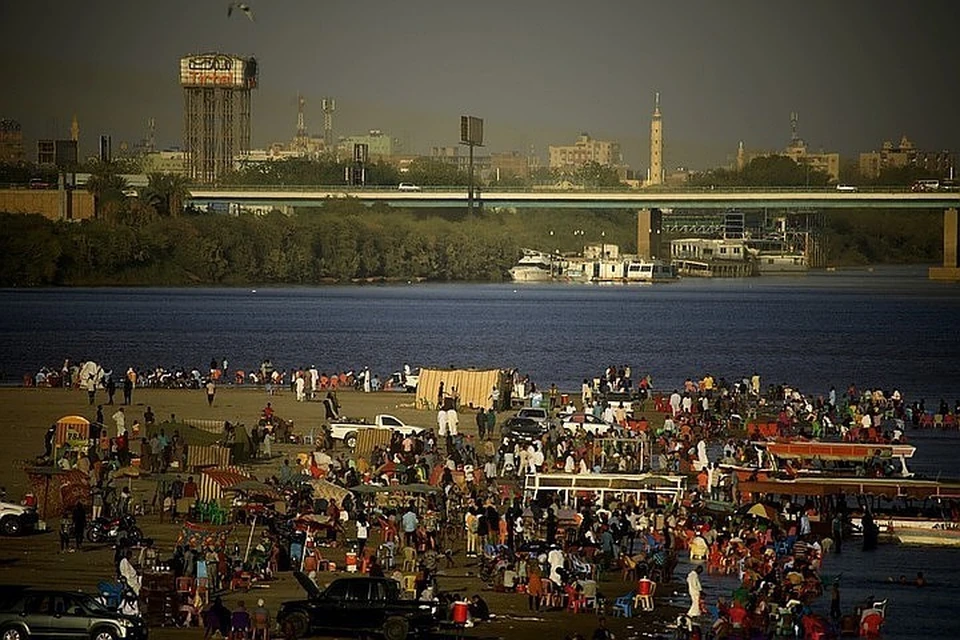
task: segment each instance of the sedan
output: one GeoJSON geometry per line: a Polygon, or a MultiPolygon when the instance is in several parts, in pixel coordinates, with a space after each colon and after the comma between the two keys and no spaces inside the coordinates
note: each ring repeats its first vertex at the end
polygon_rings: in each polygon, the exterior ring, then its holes
{"type": "Polygon", "coordinates": [[[616,426],[606,422],[590,413],[584,413],[580,412],[565,416],[562,424],[563,428],[575,434],[582,429],[588,433],[603,436],[616,426]]]}
{"type": "Polygon", "coordinates": [[[549,430],[547,425],[533,418],[521,417],[514,416],[510,418],[503,423],[502,428],[502,433],[504,437],[522,440],[531,440],[538,439],[549,430]]]}

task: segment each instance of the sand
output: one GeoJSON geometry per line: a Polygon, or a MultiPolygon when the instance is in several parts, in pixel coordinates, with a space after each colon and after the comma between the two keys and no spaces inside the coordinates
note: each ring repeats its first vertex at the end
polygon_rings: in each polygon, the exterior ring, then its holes
{"type": "MultiPolygon", "coordinates": [[[[0,388],[2,444],[0,448],[0,485],[6,487],[10,499],[18,502],[29,487],[22,468],[43,452],[43,437],[47,428],[59,418],[70,414],[94,418],[97,406],[89,406],[85,391],[58,389],[0,388]]],[[[268,400],[281,418],[294,421],[296,433],[308,433],[322,424],[323,408],[320,402],[298,403],[288,390],[269,397],[262,389],[224,387],[218,390],[213,407],[208,407],[204,391],[135,389],[132,406],[126,408],[128,424],[142,417],[148,405],[160,421],[169,417],[231,420],[253,426],[268,400]]],[[[79,589],[93,594],[99,581],[113,579],[112,549],[102,545],[85,544],[81,552],[60,554],[58,535],[53,531],[17,538],[0,538],[0,583],[79,589]]],[[[484,637],[561,639],[576,630],[589,639],[597,625],[594,613],[575,614],[564,612],[528,613],[526,595],[483,591],[473,561],[465,559],[460,548],[453,568],[444,570],[439,580],[440,589],[466,594],[481,593],[499,619],[467,631],[467,636],[484,637]]],[[[413,425],[434,426],[436,414],[414,409],[412,394],[339,392],[344,416],[372,418],[378,413],[390,413],[413,425]]],[[[240,600],[253,607],[259,597],[264,599],[267,607],[274,613],[282,600],[303,598],[303,592],[290,573],[282,573],[279,578],[247,593],[228,593],[223,600],[230,607],[240,600]]],[[[628,619],[607,617],[608,625],[620,640],[663,629],[663,621],[675,618],[678,609],[660,606],[657,611],[628,619]]],[[[138,519],[146,535],[154,538],[162,555],[171,553],[180,529],[179,525],[159,522],[159,516],[147,515],[138,519]]],[[[284,456],[308,450],[310,446],[274,444],[274,463],[255,466],[254,473],[263,479],[284,456]]],[[[611,600],[631,590],[631,585],[620,581],[619,571],[604,576],[599,589],[611,600]]],[[[152,497],[154,479],[144,478],[133,480],[134,500],[152,497]]],[[[153,638],[200,637],[199,630],[161,629],[151,631],[153,638]]],[[[323,556],[343,566],[343,548],[325,550],[323,556]]],[[[238,525],[230,541],[245,544],[249,529],[238,525]]],[[[471,417],[463,416],[460,430],[469,435],[477,434],[471,417]]],[[[104,413],[108,426],[116,406],[104,405],[104,413]]],[[[322,585],[338,575],[322,572],[317,579],[322,585]]],[[[674,593],[673,585],[664,585],[658,593],[674,593]]],[[[96,400],[104,403],[107,397],[101,391],[96,400]]],[[[379,543],[375,532],[369,544],[379,543]]]]}

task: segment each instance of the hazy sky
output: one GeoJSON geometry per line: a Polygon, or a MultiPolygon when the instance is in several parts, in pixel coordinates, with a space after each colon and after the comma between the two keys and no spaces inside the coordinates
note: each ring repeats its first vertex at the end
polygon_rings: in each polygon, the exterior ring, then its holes
{"type": "Polygon", "coordinates": [[[750,149],[780,149],[789,139],[789,112],[800,112],[800,133],[814,150],[822,148],[850,156],[906,134],[922,148],[960,149],[956,38],[960,2],[836,0],[752,1],[727,0],[595,1],[553,0],[248,0],[257,21],[236,13],[228,19],[226,0],[57,0],[1,0],[0,5],[0,51],[4,73],[0,93],[0,116],[20,120],[29,143],[38,137],[66,136],[73,113],[80,119],[82,153],[93,153],[98,134],[111,133],[115,145],[144,137],[148,117],[156,118],[158,146],[178,146],[182,136],[182,97],[178,82],[179,56],[215,50],[258,58],[261,83],[253,98],[253,145],[290,140],[295,132],[297,91],[305,94],[308,129],[321,131],[320,97],[336,97],[335,135],[350,135],[376,128],[402,139],[414,153],[457,143],[459,114],[483,116],[488,151],[528,151],[531,145],[545,158],[547,144],[570,144],[580,131],[621,141],[626,161],[640,170],[648,166],[649,120],[655,91],[661,91],[667,166],[707,167],[726,162],[742,139],[750,149]]]}

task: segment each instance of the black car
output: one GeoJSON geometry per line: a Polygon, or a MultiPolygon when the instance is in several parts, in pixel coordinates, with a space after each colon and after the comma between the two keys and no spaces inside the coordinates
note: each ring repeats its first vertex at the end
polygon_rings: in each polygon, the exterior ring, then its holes
{"type": "Polygon", "coordinates": [[[538,439],[547,432],[548,427],[545,423],[532,418],[515,416],[505,421],[501,427],[503,436],[511,439],[524,440],[531,440],[538,439]]]}
{"type": "Polygon", "coordinates": [[[409,636],[427,633],[437,628],[439,621],[436,603],[401,599],[401,585],[391,578],[357,577],[336,579],[325,589],[321,590],[308,576],[299,571],[293,573],[309,596],[307,600],[288,601],[281,604],[277,620],[286,637],[296,639],[312,635],[347,632],[359,635],[372,634],[382,635],[386,640],[404,640],[409,636]]]}
{"type": "Polygon", "coordinates": [[[87,640],[146,640],[148,636],[147,628],[141,619],[125,615],[106,608],[91,596],[80,592],[35,589],[16,586],[1,586],[0,591],[0,639],[5,640],[52,639],[64,640],[72,638],[87,640]]]}

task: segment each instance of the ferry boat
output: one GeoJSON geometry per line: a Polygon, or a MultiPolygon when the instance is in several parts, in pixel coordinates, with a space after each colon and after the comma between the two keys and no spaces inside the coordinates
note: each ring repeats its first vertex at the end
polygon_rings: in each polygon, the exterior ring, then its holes
{"type": "Polygon", "coordinates": [[[627,262],[625,270],[625,281],[629,283],[634,282],[667,282],[674,281],[678,279],[676,268],[672,264],[659,260],[634,259],[627,262]]]}
{"type": "Polygon", "coordinates": [[[523,249],[523,255],[515,266],[509,270],[509,274],[514,282],[546,282],[552,280],[554,263],[552,257],[548,254],[528,249],[523,249]]]}

